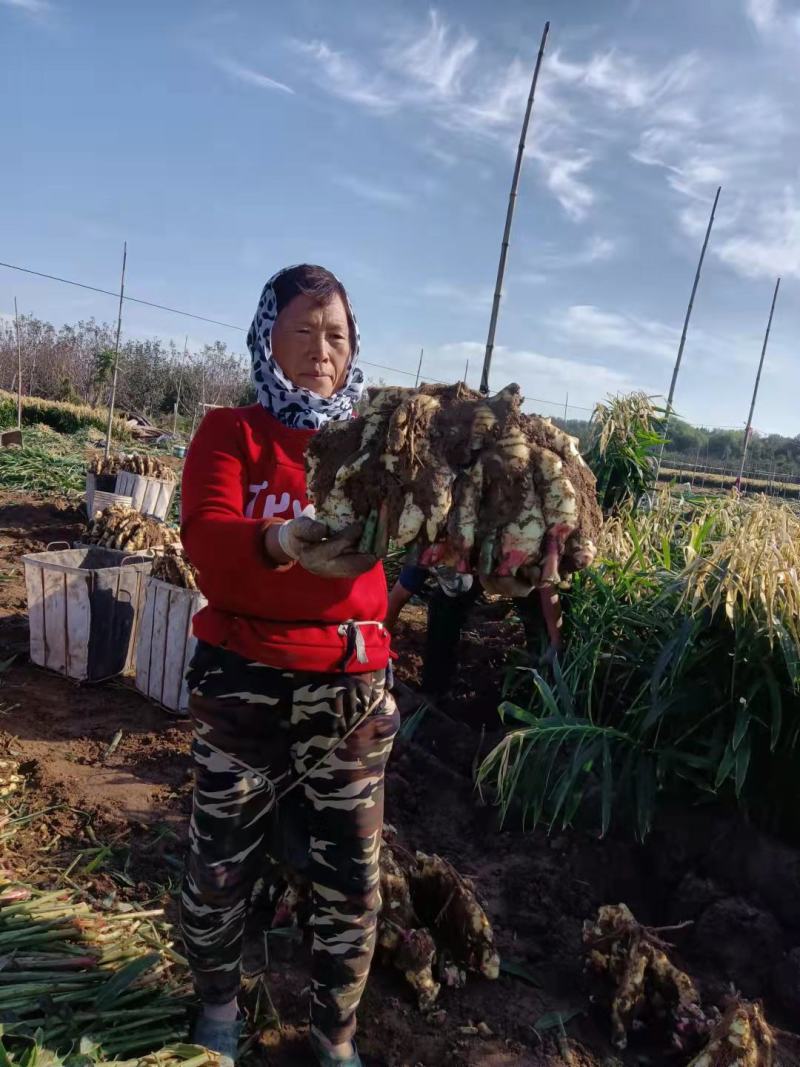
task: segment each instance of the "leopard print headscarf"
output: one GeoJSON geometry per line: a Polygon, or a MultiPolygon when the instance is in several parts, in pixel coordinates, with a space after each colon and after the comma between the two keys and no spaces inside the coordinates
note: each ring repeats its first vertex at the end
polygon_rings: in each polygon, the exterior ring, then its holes
{"type": "Polygon", "coordinates": [[[360,341],[357,323],[348,299],[347,303],[353,325],[353,347],[346,379],[342,387],[330,398],[325,398],[307,389],[294,385],[279,367],[271,351],[271,333],[277,317],[277,300],[273,285],[281,275],[293,268],[289,267],[276,273],[264,286],[253,321],[247,336],[247,343],[252,359],[252,379],[259,403],[271,414],[286,426],[305,429],[317,429],[330,421],[344,421],[350,419],[364,389],[364,374],[356,365],[360,341]]]}

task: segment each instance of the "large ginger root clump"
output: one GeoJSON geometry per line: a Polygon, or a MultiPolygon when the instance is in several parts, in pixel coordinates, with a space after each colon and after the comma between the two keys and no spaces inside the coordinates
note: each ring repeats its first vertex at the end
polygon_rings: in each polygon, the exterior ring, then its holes
{"type": "Polygon", "coordinates": [[[469,971],[491,979],[498,979],[500,963],[490,922],[475,894],[475,886],[442,857],[419,852],[412,854],[397,843],[392,830],[387,827],[381,855],[381,888],[383,903],[378,929],[378,948],[382,955],[400,969],[415,992],[420,1010],[427,1010],[436,1002],[442,984],[462,985],[469,971]]]}
{"type": "Polygon", "coordinates": [[[10,758],[0,758],[0,798],[4,798],[17,791],[18,791],[24,781],[24,777],[19,774],[19,766],[18,762],[10,758]]]}
{"type": "Polygon", "coordinates": [[[172,585],[194,591],[198,590],[197,571],[185,555],[180,544],[167,545],[155,556],[151,573],[153,577],[172,585]]]}
{"type": "Polygon", "coordinates": [[[175,472],[158,457],[137,453],[122,453],[105,457],[96,457],[89,463],[88,472],[97,475],[115,475],[122,471],[132,473],[165,481],[176,481],[175,472]]]}
{"type": "Polygon", "coordinates": [[[646,927],[639,923],[625,904],[601,906],[595,919],[584,922],[583,938],[589,969],[600,978],[604,987],[604,1001],[610,1001],[613,1042],[621,1050],[627,1046],[629,1032],[636,1029],[657,1027],[669,1039],[672,1049],[665,1062],[685,1064],[689,1067],[795,1067],[800,1061],[796,1052],[797,1037],[769,1026],[760,1003],[745,1000],[737,994],[730,997],[722,1012],[715,1006],[705,1009],[692,979],[670,961],[667,951],[670,947],[659,935],[665,931],[646,927]]]}
{"type": "Polygon", "coordinates": [[[163,548],[162,546],[179,544],[179,532],[156,519],[144,515],[136,509],[120,504],[112,504],[94,517],[84,538],[86,543],[132,552],[163,548]]]}
{"type": "Polygon", "coordinates": [[[453,386],[424,386],[417,390],[395,387],[372,390],[364,416],[351,422],[331,423],[313,438],[307,453],[308,487],[319,519],[337,532],[356,522],[366,523],[360,549],[384,556],[390,545],[419,548],[421,564],[445,564],[463,572],[519,578],[531,584],[551,583],[592,563],[602,519],[596,500],[595,480],[578,451],[577,441],[545,419],[522,413],[519,387],[513,384],[489,399],[460,384],[453,386]]]}
{"type": "MultiPolygon", "coordinates": [[[[495,946],[492,926],[475,893],[474,885],[441,856],[408,851],[396,841],[394,831],[387,825],[384,830],[380,861],[380,876],[382,904],[378,922],[377,946],[380,957],[401,971],[414,992],[421,1011],[428,1011],[438,999],[442,985],[459,986],[464,985],[468,971],[494,980],[499,977],[500,961],[495,946]]],[[[300,925],[308,906],[309,885],[296,871],[284,872],[272,927],[300,925]]]]}
{"type": "Polygon", "coordinates": [[[712,1031],[707,1045],[690,1063],[687,1067],[771,1067],[778,1062],[776,1055],[776,1040],[759,1004],[734,998],[724,1014],[712,1031]]]}
{"type": "Polygon", "coordinates": [[[655,1023],[666,1025],[675,1048],[685,1048],[708,1030],[709,1022],[703,1010],[698,992],[691,978],[671,962],[666,951],[669,946],[660,938],[658,932],[639,923],[625,904],[601,906],[595,920],[586,920],[582,934],[589,968],[602,978],[607,993],[611,999],[612,1040],[616,1047],[624,1049],[627,1045],[629,1031],[637,1026],[655,1023]]]}

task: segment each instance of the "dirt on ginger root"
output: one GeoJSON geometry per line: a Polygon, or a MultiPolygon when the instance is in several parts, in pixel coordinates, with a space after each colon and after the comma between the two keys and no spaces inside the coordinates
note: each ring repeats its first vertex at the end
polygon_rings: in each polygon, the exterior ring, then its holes
{"type": "Polygon", "coordinates": [[[661,939],[658,932],[640,924],[625,904],[601,906],[595,920],[586,920],[583,933],[588,969],[601,978],[604,997],[609,997],[613,1043],[619,1050],[627,1047],[629,1033],[635,1026],[656,1024],[666,1028],[674,1047],[680,1049],[697,1047],[698,1040],[707,1034],[711,1022],[703,1010],[699,994],[691,978],[672,963],[666,951],[669,946],[661,939]]]}
{"type": "Polygon", "coordinates": [[[734,998],[711,1033],[707,1046],[690,1061],[689,1067],[777,1067],[775,1036],[765,1018],[760,1004],[734,998]]]}
{"type": "MultiPolygon", "coordinates": [[[[377,950],[380,958],[400,970],[413,990],[420,1010],[429,1011],[438,999],[442,984],[463,986],[468,972],[481,975],[492,980],[498,978],[500,964],[491,924],[476,895],[474,885],[442,857],[407,850],[397,842],[394,830],[387,825],[384,830],[380,864],[382,906],[378,921],[377,950]]],[[[273,926],[301,925],[308,911],[308,883],[294,871],[280,871],[277,890],[280,894],[274,911],[273,926]]],[[[274,891],[277,882],[273,871],[270,880],[274,891]]]]}
{"type": "Polygon", "coordinates": [[[450,386],[423,386],[416,390],[394,387],[372,390],[360,418],[347,423],[330,424],[313,437],[307,452],[308,489],[320,518],[336,530],[381,512],[389,531],[376,550],[382,555],[389,540],[421,549],[446,543],[451,563],[461,569],[479,570],[482,545],[484,570],[489,556],[500,562],[504,530],[516,523],[535,533],[517,532],[527,550],[516,554],[536,566],[544,551],[545,532],[563,522],[564,502],[573,501],[570,521],[563,526],[567,537],[563,571],[567,574],[590,563],[603,521],[596,501],[595,480],[579,453],[576,440],[539,416],[522,413],[519,387],[511,385],[493,397],[484,397],[461,384],[450,386]],[[534,512],[541,514],[539,524],[528,521],[534,512]]]}

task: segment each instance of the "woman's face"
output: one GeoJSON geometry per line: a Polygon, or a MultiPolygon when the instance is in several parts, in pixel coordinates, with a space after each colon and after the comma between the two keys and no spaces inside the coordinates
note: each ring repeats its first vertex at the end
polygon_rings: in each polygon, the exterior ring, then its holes
{"type": "Polygon", "coordinates": [[[344,383],[351,355],[351,346],[348,318],[343,300],[337,293],[326,304],[320,305],[314,298],[301,294],[292,299],[280,312],[272,328],[271,345],[273,356],[283,372],[295,386],[308,389],[325,398],[331,397],[344,383]]]}

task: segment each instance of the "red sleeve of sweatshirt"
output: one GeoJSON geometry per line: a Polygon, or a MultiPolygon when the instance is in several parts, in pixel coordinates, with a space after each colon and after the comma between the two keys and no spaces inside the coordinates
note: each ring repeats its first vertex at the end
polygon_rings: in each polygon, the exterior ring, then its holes
{"type": "Polygon", "coordinates": [[[182,540],[187,554],[199,573],[199,585],[209,604],[195,618],[195,634],[203,640],[230,648],[249,659],[287,669],[323,671],[363,671],[383,669],[388,661],[389,638],[382,625],[386,610],[386,583],[381,564],[357,579],[325,579],[309,574],[299,565],[283,571],[270,567],[263,552],[264,519],[296,517],[307,504],[304,462],[305,449],[314,431],[288,429],[257,405],[241,409],[215,409],[206,416],[192,442],[185,465],[182,484],[182,540]],[[367,659],[349,661],[347,649],[353,645],[346,624],[360,622],[367,659]]]}

